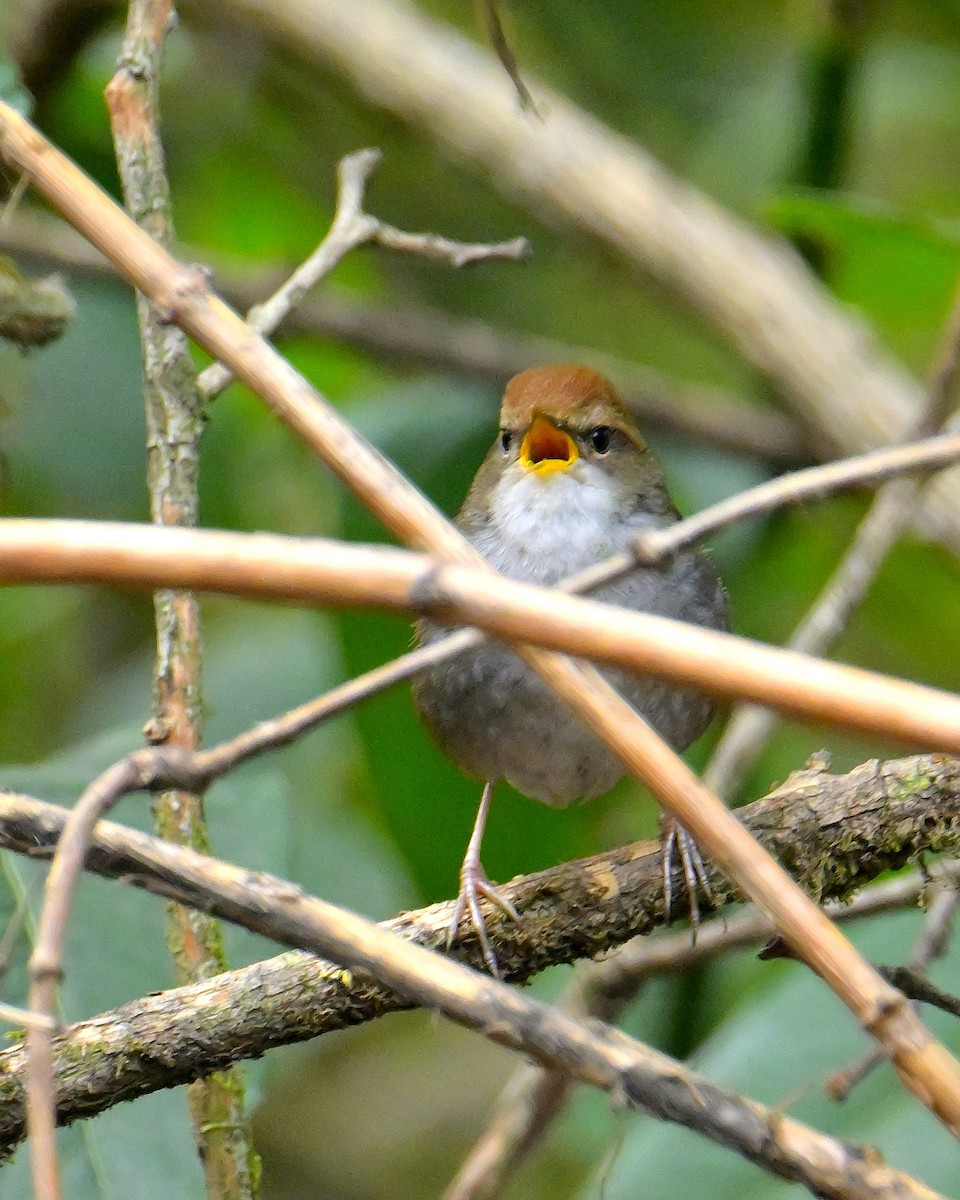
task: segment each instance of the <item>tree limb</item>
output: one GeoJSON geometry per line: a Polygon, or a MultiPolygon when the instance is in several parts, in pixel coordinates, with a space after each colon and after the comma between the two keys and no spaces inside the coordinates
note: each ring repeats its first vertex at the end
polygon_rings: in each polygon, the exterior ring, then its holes
{"type": "MultiPolygon", "coordinates": [[[[308,955],[287,953],[267,962],[219,975],[213,980],[151,996],[66,1030],[59,1049],[58,1114],[65,1124],[118,1102],[183,1082],[274,1047],[366,1021],[407,1005],[394,993],[345,975],[342,969],[308,955]]],[[[924,854],[960,852],[960,762],[933,754],[880,763],[871,761],[837,777],[818,767],[797,772],[767,797],[739,811],[744,822],[818,901],[845,900],[882,872],[898,868],[924,854]]],[[[505,978],[521,983],[550,965],[598,955],[663,922],[662,870],[658,844],[645,841],[515,880],[501,888],[523,917],[519,928],[493,908],[487,920],[505,978]]],[[[210,861],[105,820],[98,825],[87,860],[87,869],[236,921],[239,914],[222,906],[201,867],[210,861]],[[198,868],[189,877],[182,864],[198,868]]],[[[64,809],[12,793],[0,792],[0,846],[35,857],[51,857],[66,817],[64,809]]],[[[18,1045],[0,1053],[0,1146],[11,1147],[23,1134],[22,1083],[24,1049],[18,1045]]],[[[452,904],[443,903],[393,918],[384,927],[436,950],[445,942],[452,904]]],[[[465,926],[452,954],[477,967],[483,962],[473,931],[465,926]]],[[[735,899],[734,885],[713,869],[710,879],[718,904],[735,899]]],[[[914,886],[896,894],[895,903],[913,903],[925,885],[919,875],[914,886]]],[[[258,929],[256,913],[244,922],[258,929]]]]}
{"type": "MultiPolygon", "coordinates": [[[[406,1005],[402,998],[306,954],[284,954],[271,961],[142,1000],[69,1029],[58,1044],[58,1117],[65,1123],[89,1115],[124,1099],[178,1083],[278,1045],[365,1020],[406,1005]]],[[[883,763],[868,762],[846,776],[830,776],[820,765],[794,774],[782,787],[742,812],[747,824],[820,899],[846,895],[880,872],[899,866],[923,852],[955,851],[960,843],[960,763],[934,755],[883,763]],[[842,854],[832,852],[842,823],[842,854]]],[[[489,920],[504,973],[517,981],[553,963],[600,952],[662,921],[662,883],[658,848],[646,842],[514,881],[504,889],[521,913],[521,927],[494,913],[489,920]]],[[[101,821],[94,836],[88,867],[284,939],[282,917],[266,904],[268,878],[253,875],[246,908],[237,891],[222,892],[224,865],[142,834],[101,821]]],[[[736,1117],[726,1124],[702,1117],[693,1126],[789,1178],[798,1178],[793,1151],[783,1160],[784,1140],[777,1136],[758,1157],[746,1149],[746,1127],[759,1117],[757,1107],[634,1045],[611,1031],[575,1067],[561,1053],[561,1061],[587,1081],[607,1087],[597,1076],[608,1052],[628,1055],[615,1083],[630,1097],[664,1116],[687,1123],[707,1093],[732,1106],[736,1117]]],[[[52,853],[67,813],[27,797],[0,792],[0,845],[43,858],[52,853]]],[[[0,1054],[0,1144],[10,1148],[23,1135],[22,1078],[24,1051],[20,1045],[0,1054]]],[[[451,906],[445,903],[394,919],[386,927],[434,947],[444,941],[451,906]]],[[[531,1009],[508,1038],[499,1025],[495,1035],[556,1066],[543,1047],[558,1029],[534,1022],[531,1009]]],[[[820,1174],[814,1184],[825,1195],[877,1195],[862,1179],[846,1194],[820,1174]]],[[[481,952],[471,931],[456,947],[455,953],[479,964],[481,952]]],[[[718,874],[711,880],[720,902],[733,898],[733,887],[718,874]]],[[[280,910],[300,894],[276,880],[280,910]]],[[[864,1171],[881,1170],[884,1186],[904,1186],[874,1161],[864,1171]]],[[[792,1137],[823,1137],[788,1123],[792,1137]]]]}

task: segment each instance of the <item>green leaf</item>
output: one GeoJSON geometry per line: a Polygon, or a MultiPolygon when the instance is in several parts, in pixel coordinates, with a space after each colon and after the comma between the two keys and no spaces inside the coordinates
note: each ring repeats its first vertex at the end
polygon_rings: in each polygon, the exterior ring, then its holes
{"type": "Polygon", "coordinates": [[[769,222],[811,254],[833,291],[841,300],[862,310],[885,340],[917,368],[927,365],[950,305],[960,268],[960,235],[918,220],[912,221],[852,197],[801,191],[782,193],[768,202],[764,215],[769,222]]]}

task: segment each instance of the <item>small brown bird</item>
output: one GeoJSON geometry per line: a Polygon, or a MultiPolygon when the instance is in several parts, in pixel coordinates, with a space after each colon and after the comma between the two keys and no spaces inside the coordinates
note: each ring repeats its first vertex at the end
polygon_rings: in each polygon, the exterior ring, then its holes
{"type": "MultiPolygon", "coordinates": [[[[526,370],[507,383],[497,438],[476,475],[455,523],[491,566],[513,579],[549,586],[626,549],[638,533],[674,523],[680,518],[669,496],[661,468],[638,433],[610,381],[592,370],[577,365],[553,365],[526,370]]],[[[480,862],[480,845],[494,784],[504,778],[523,794],[557,808],[607,792],[626,772],[621,762],[511,650],[492,640],[432,668],[414,681],[413,695],[421,717],[437,743],[466,774],[485,781],[480,809],[461,872],[461,886],[451,934],[467,909],[492,973],[497,966],[478,903],[481,894],[516,919],[517,915],[487,879],[480,862]]],[[[656,567],[640,567],[591,593],[595,599],[719,629],[727,627],[727,596],[707,556],[687,551],[656,567]]],[[[607,668],[602,673],[675,749],[682,751],[703,732],[713,711],[709,699],[658,679],[607,668]]],[[[426,620],[418,625],[419,640],[428,644],[451,631],[426,620]]],[[[678,830],[668,832],[665,854],[678,830]]]]}

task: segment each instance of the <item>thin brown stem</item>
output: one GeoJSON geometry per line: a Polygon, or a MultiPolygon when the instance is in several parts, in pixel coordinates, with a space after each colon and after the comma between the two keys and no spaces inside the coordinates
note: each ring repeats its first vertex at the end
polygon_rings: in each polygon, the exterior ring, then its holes
{"type": "MultiPolygon", "coordinates": [[[[700,927],[695,941],[686,930],[656,938],[638,937],[624,945],[616,954],[597,963],[581,964],[558,1003],[564,1010],[615,1024],[649,980],[705,965],[736,949],[759,945],[773,933],[771,921],[751,907],[726,919],[707,922],[700,927]]],[[[576,1084],[568,1076],[525,1062],[515,1069],[498,1099],[484,1129],[443,1194],[443,1200],[489,1200],[502,1193],[509,1177],[541,1142],[551,1124],[568,1100],[576,1084]]],[[[917,904],[927,885],[921,872],[912,872],[859,893],[848,903],[827,906],[832,920],[845,922],[917,904]]],[[[960,864],[950,863],[954,887],[960,875],[960,864]]]]}
{"type": "MultiPolygon", "coordinates": [[[[842,631],[855,607],[862,601],[882,563],[912,519],[929,472],[916,480],[888,480],[881,488],[835,572],[788,642],[789,648],[806,653],[822,653],[842,631]]],[[[480,1196],[482,1186],[494,1187],[538,1139],[561,1107],[553,1089],[536,1089],[534,1069],[520,1069],[509,1086],[490,1126],[471,1153],[448,1196],[480,1196]]],[[[753,705],[740,705],[734,710],[705,770],[704,781],[720,795],[730,795],[759,753],[779,719],[773,711],[753,705]]],[[[951,408],[960,358],[960,289],[958,285],[932,367],[927,409],[916,421],[910,437],[931,433],[943,426],[951,408]]],[[[622,1006],[632,997],[630,976],[622,971],[623,953],[583,975],[582,986],[573,985],[568,996],[586,1011],[613,1021],[603,997],[613,994],[622,1006]]],[[[929,906],[922,936],[910,964],[915,970],[926,971],[934,957],[944,950],[960,896],[953,887],[942,888],[929,906]]],[[[884,1057],[875,1050],[859,1062],[832,1075],[826,1090],[836,1099],[845,1099],[851,1090],[884,1057]]]]}
{"type": "MultiPolygon", "coordinates": [[[[923,389],[891,358],[849,307],[839,306],[793,251],[727,212],[685,181],[675,177],[642,148],[540,83],[535,89],[543,108],[542,122],[519,113],[502,83],[502,66],[448,26],[419,9],[380,0],[355,0],[345,14],[337,0],[230,0],[229,8],[243,19],[252,19],[327,71],[333,63],[361,96],[405,119],[545,220],[594,236],[613,255],[654,277],[716,325],[825,441],[849,454],[902,435],[923,403],[923,389]]],[[[957,546],[958,481],[943,478],[921,516],[922,528],[957,546]]]]}
{"type": "MultiPolygon", "coordinates": [[[[816,458],[816,447],[788,414],[754,404],[720,387],[697,384],[587,346],[509,330],[477,320],[452,317],[448,312],[404,303],[402,307],[349,301],[327,293],[303,296],[283,320],[282,330],[313,335],[354,346],[381,360],[415,363],[500,384],[527,368],[549,362],[584,362],[614,380],[626,404],[645,428],[669,431],[688,440],[755,457],[786,469],[816,458]]],[[[0,224],[0,249],[83,272],[116,275],[111,263],[66,223],[52,215],[32,210],[21,212],[9,227],[0,224]]],[[[206,249],[183,247],[180,256],[186,261],[207,261],[230,303],[241,310],[256,309],[264,295],[285,287],[301,270],[282,283],[276,270],[258,271],[210,255],[206,249]]]]}
{"type": "MultiPolygon", "coordinates": [[[[164,582],[176,586],[287,600],[385,608],[431,614],[446,623],[470,623],[507,640],[518,638],[599,662],[657,675],[723,695],[742,696],[809,720],[830,722],[895,738],[905,744],[960,752],[960,698],[946,692],[668,619],[509,580],[474,566],[438,566],[433,558],[385,547],[362,547],[333,541],[205,530],[183,530],[106,522],[0,519],[0,582],[93,582],[145,587],[164,582]]],[[[377,669],[388,682],[393,667],[377,669]]],[[[357,684],[357,697],[367,694],[365,684],[357,684]]],[[[250,745],[264,746],[258,734],[250,745]]],[[[412,664],[400,662],[401,674],[412,664]]]]}
{"type": "MultiPolygon", "coordinates": [[[[823,654],[841,633],[856,607],[862,602],[884,561],[911,522],[922,501],[933,471],[923,469],[915,479],[889,479],[879,490],[836,569],[814,603],[789,638],[788,647],[804,653],[823,654]]],[[[731,715],[704,774],[705,782],[721,795],[730,796],[757,757],[778,722],[773,712],[752,706],[738,706],[731,715]]],[[[960,285],[959,281],[929,373],[930,381],[925,407],[915,420],[905,442],[936,432],[944,425],[953,406],[956,381],[960,365],[960,285]]]]}
{"type": "MultiPolygon", "coordinates": [[[[139,225],[166,247],[175,240],[171,201],[159,125],[159,88],[164,37],[176,18],[172,0],[131,0],[117,69],[105,92],[126,208],[139,225]]],[[[137,306],[143,356],[147,434],[147,473],[152,521],[162,526],[196,526],[198,505],[199,443],[204,421],[202,397],[186,339],[142,293],[138,293],[137,306]]],[[[153,708],[146,735],[152,743],[196,750],[201,740],[202,681],[202,638],[199,600],[193,592],[163,589],[155,593],[156,652],[153,708]]],[[[193,1083],[188,1092],[193,1133],[210,1200],[252,1200],[259,1167],[244,1113],[244,1085],[238,1069],[193,1083]]],[[[219,925],[211,916],[176,905],[168,906],[167,935],[178,979],[185,984],[227,969],[219,925]]],[[[153,806],[158,833],[179,844],[209,851],[209,836],[200,791],[164,790],[156,794],[153,806]]]]}

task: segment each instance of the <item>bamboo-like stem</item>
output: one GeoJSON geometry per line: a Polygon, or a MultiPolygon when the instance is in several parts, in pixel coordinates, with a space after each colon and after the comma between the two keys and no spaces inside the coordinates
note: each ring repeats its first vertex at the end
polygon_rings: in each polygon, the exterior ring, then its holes
{"type": "Polygon", "coordinates": [[[472,623],[498,636],[519,639],[704,688],[721,695],[743,697],[808,720],[829,722],[887,736],[906,744],[960,753],[960,698],[946,692],[672,620],[509,580],[473,566],[441,566],[433,558],[391,548],[358,546],[330,540],[204,530],[179,530],[118,523],[0,518],[0,583],[80,582],[153,587],[165,581],[172,586],[304,602],[387,608],[439,614],[446,621],[472,623]]]}

